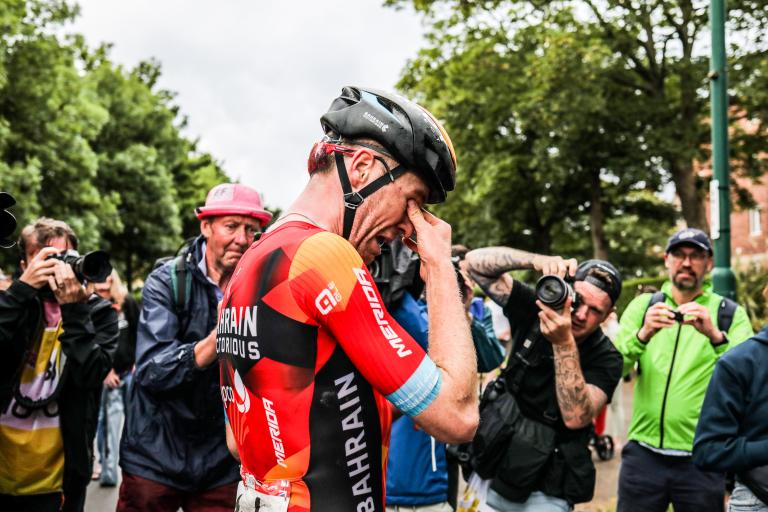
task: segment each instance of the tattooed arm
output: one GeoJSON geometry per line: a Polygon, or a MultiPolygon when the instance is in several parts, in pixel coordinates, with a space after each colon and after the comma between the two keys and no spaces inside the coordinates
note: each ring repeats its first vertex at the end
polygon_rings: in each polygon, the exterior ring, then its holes
{"type": "Polygon", "coordinates": [[[566,260],[558,256],[544,256],[506,247],[487,247],[468,252],[465,259],[470,275],[491,299],[501,306],[505,306],[509,298],[513,284],[513,279],[507,273],[512,270],[534,269],[545,274],[555,274],[563,277],[567,273],[574,275],[577,261],[572,259],[566,260]]]}
{"type": "MultiPolygon", "coordinates": [[[[564,314],[549,308],[537,301],[541,310],[539,314],[542,335],[550,341],[553,348],[554,358],[556,391],[559,407],[566,427],[570,429],[579,429],[589,425],[609,399],[602,390],[596,386],[586,383],[580,364],[578,346],[572,334],[570,313],[564,314]]],[[[563,311],[570,312],[570,297],[563,306],[563,311]]]]}
{"type": "Polygon", "coordinates": [[[556,379],[556,391],[559,407],[566,427],[570,429],[579,429],[589,425],[607,403],[608,398],[602,390],[596,386],[585,382],[580,365],[578,348],[575,341],[566,344],[553,346],[556,379]]]}

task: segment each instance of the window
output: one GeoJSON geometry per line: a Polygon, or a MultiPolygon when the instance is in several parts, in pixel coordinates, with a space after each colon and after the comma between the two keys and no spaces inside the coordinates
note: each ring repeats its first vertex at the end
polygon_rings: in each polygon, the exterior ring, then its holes
{"type": "Polygon", "coordinates": [[[761,224],[761,212],[759,208],[754,208],[749,210],[749,235],[758,235],[762,233],[761,224]]]}

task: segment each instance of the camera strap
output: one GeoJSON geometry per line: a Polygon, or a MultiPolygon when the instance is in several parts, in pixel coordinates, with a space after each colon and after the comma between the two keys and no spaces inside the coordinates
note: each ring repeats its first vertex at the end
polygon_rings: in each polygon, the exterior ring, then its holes
{"type": "Polygon", "coordinates": [[[538,321],[534,320],[532,327],[524,338],[514,346],[510,355],[507,366],[503,371],[501,376],[504,380],[508,389],[512,394],[517,395],[520,389],[523,378],[526,372],[531,365],[529,357],[540,338],[540,327],[538,321]]]}

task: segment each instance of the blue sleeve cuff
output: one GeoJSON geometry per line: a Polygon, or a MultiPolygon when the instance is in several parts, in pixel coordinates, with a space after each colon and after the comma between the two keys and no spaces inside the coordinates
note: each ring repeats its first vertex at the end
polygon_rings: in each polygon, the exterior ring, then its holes
{"type": "Polygon", "coordinates": [[[432,403],[439,393],[442,381],[442,377],[440,372],[434,363],[426,354],[422,361],[410,378],[398,389],[386,397],[391,403],[405,414],[411,417],[415,416],[421,413],[432,403]]]}

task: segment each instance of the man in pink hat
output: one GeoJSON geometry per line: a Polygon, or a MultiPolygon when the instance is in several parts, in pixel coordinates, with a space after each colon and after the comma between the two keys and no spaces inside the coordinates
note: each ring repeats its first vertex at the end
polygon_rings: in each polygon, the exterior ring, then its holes
{"type": "Polygon", "coordinates": [[[143,292],[143,304],[137,336],[135,377],[128,391],[128,405],[120,455],[123,478],[119,495],[118,511],[230,511],[234,509],[239,470],[226,445],[218,366],[213,364],[216,360],[216,336],[217,306],[224,288],[240,258],[273,216],[263,208],[259,192],[241,184],[220,184],[208,193],[205,205],[197,208],[201,234],[182,253],[154,270],[147,279],[143,292]]]}

